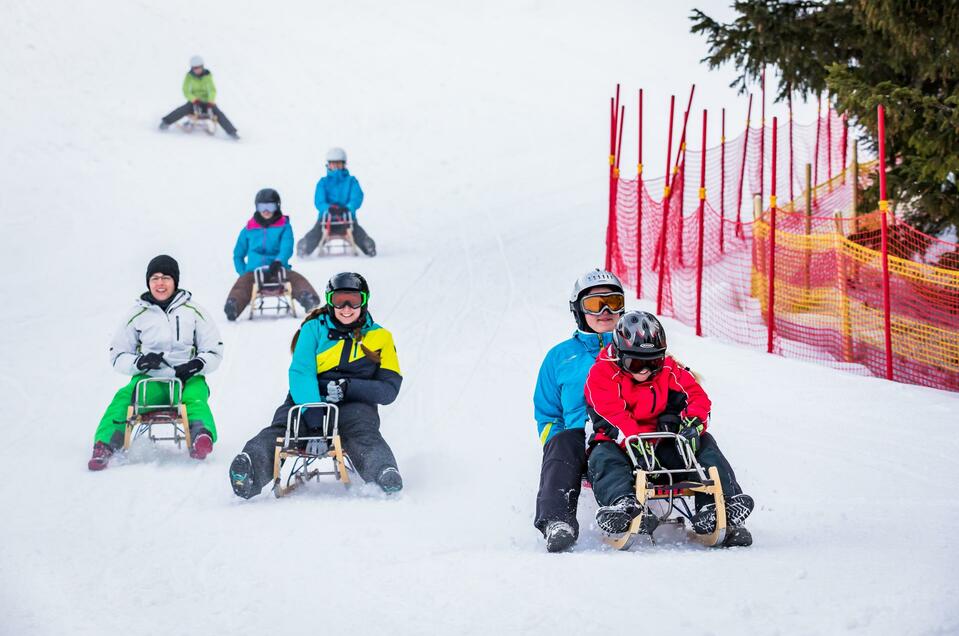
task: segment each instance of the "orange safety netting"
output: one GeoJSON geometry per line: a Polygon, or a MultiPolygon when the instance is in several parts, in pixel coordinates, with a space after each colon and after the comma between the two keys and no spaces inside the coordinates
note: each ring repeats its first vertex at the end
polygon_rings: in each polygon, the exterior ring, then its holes
{"type": "MultiPolygon", "coordinates": [[[[832,112],[819,120],[818,154],[815,139],[817,126],[793,126],[793,159],[790,163],[788,122],[779,126],[776,185],[777,196],[775,250],[771,252],[770,157],[769,128],[765,145],[766,169],[759,171],[759,129],[716,148],[708,148],[701,237],[699,212],[701,151],[688,150],[674,174],[665,211],[664,180],[614,179],[615,221],[609,244],[612,270],[641,297],[659,302],[661,313],[695,327],[701,333],[794,358],[812,360],[861,374],[887,376],[881,212],[853,215],[853,175],[842,165],[848,162],[841,118],[832,112]],[[816,164],[821,183],[806,196],[804,163],[816,164]],[[770,271],[773,281],[771,334],[769,329],[770,271]],[[834,128],[828,148],[822,131],[827,125],[834,128]],[[741,206],[739,202],[740,176],[744,182],[741,206]]],[[[959,391],[959,246],[923,234],[889,214],[887,227],[892,377],[899,381],[959,391]]],[[[861,189],[875,174],[875,161],[859,166],[858,183],[861,189]]]]}

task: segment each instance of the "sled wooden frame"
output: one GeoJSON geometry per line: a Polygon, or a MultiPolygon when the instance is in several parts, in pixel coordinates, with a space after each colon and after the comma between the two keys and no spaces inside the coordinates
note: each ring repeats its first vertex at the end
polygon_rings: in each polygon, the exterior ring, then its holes
{"type": "Polygon", "coordinates": [[[292,283],[285,277],[285,269],[278,282],[273,283],[265,281],[270,266],[262,266],[254,269],[254,282],[250,305],[249,319],[253,320],[258,311],[262,318],[268,310],[275,309],[276,316],[289,315],[295,318],[297,314],[293,300],[292,283]],[[272,308],[264,306],[267,298],[276,298],[276,305],[272,308]]]}
{"type": "Polygon", "coordinates": [[[200,115],[195,108],[194,112],[185,117],[185,122],[182,118],[177,124],[180,129],[187,133],[191,133],[196,129],[201,128],[209,135],[215,135],[218,125],[218,119],[216,115],[212,113],[208,116],[200,115]],[[205,125],[201,127],[201,123],[211,122],[213,126],[205,125]]]}
{"type": "MultiPolygon", "coordinates": [[[[709,547],[721,546],[726,536],[727,525],[724,495],[716,466],[705,471],[696,458],[686,439],[674,433],[649,433],[626,437],[626,448],[634,467],[636,500],[644,510],[648,502],[654,500],[668,500],[668,510],[659,519],[664,522],[674,510],[675,499],[682,497],[693,497],[697,492],[712,495],[716,508],[716,528],[712,533],[701,535],[690,530],[689,535],[695,540],[709,547]],[[686,468],[676,469],[642,470],[632,448],[632,442],[640,441],[640,448],[645,448],[645,442],[660,442],[674,440],[681,457],[685,460],[686,468]],[[699,477],[699,481],[672,482],[674,474],[687,474],[694,471],[699,477]],[[650,483],[649,478],[661,475],[669,476],[670,484],[650,483]]],[[[619,550],[628,550],[640,533],[642,514],[633,519],[627,532],[621,535],[604,535],[603,541],[619,550]]],[[[644,459],[650,459],[643,450],[644,459]]]]}
{"type": "Polygon", "coordinates": [[[345,486],[351,485],[347,460],[338,432],[338,406],[328,403],[306,403],[293,406],[288,413],[285,435],[277,438],[274,452],[273,489],[274,495],[278,498],[288,495],[301,485],[311,480],[316,480],[325,475],[333,476],[345,486]],[[322,436],[299,436],[300,419],[302,411],[307,408],[324,409],[322,436]],[[288,459],[303,459],[303,465],[292,473],[287,480],[289,485],[284,485],[281,471],[282,463],[288,459]],[[312,440],[321,440],[327,443],[328,450],[323,454],[310,454],[301,446],[312,440]],[[334,465],[333,470],[327,471],[309,468],[308,462],[331,457],[334,465]]]}
{"type": "Polygon", "coordinates": [[[145,434],[152,442],[165,441],[173,441],[179,449],[184,441],[188,452],[192,447],[192,441],[187,410],[182,400],[183,383],[177,378],[145,378],[138,381],[135,387],[132,404],[128,408],[124,431],[123,450],[128,450],[134,440],[145,434]],[[169,403],[162,405],[146,405],[147,386],[151,383],[166,384],[169,388],[169,403]],[[156,436],[153,431],[153,426],[171,426],[170,436],[156,436]],[[140,398],[141,394],[143,398],[142,404],[140,398]]]}
{"type": "Polygon", "coordinates": [[[353,233],[353,228],[354,222],[350,214],[347,221],[339,221],[334,225],[343,226],[342,233],[333,234],[333,226],[332,215],[328,215],[324,221],[321,237],[316,251],[318,255],[330,255],[341,254],[345,255],[351,252],[353,256],[358,256],[361,252],[355,240],[353,233]],[[340,252],[334,253],[331,248],[337,244],[331,241],[342,241],[340,252]]]}

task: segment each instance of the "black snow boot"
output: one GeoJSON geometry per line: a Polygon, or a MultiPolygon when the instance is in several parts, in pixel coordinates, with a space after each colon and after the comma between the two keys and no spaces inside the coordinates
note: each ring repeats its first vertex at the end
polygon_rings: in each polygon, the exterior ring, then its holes
{"type": "Polygon", "coordinates": [[[238,318],[239,313],[237,309],[237,303],[235,299],[229,298],[226,303],[224,307],[224,311],[228,320],[230,321],[234,321],[238,318]]]}
{"type": "Polygon", "coordinates": [[[320,300],[317,296],[309,292],[304,291],[296,298],[303,308],[305,312],[309,312],[319,305],[320,300]]]}
{"type": "Polygon", "coordinates": [[[552,553],[565,551],[572,547],[576,540],[576,535],[574,529],[569,523],[562,521],[550,521],[544,533],[547,550],[552,553]]]}
{"type": "Polygon", "coordinates": [[[399,492],[403,486],[403,482],[399,472],[395,467],[388,467],[383,469],[375,481],[382,489],[385,493],[389,494],[399,492]]]}
{"type": "Polygon", "coordinates": [[[597,524],[601,529],[609,534],[621,534],[627,532],[634,518],[642,514],[643,518],[640,527],[640,532],[646,534],[652,534],[659,522],[655,515],[650,514],[641,507],[633,495],[629,495],[621,498],[609,506],[603,506],[598,509],[596,515],[597,524]]]}
{"type": "Polygon", "coordinates": [[[235,494],[247,500],[257,494],[254,490],[253,469],[252,461],[247,453],[243,452],[234,458],[229,469],[231,485],[235,494]]]}
{"type": "MultiPolygon", "coordinates": [[[[740,528],[754,508],[754,500],[748,495],[742,493],[726,498],[725,504],[727,528],[740,528]]],[[[716,528],[716,509],[714,503],[703,505],[692,518],[692,524],[694,531],[698,534],[708,534],[714,532],[716,528]]]]}

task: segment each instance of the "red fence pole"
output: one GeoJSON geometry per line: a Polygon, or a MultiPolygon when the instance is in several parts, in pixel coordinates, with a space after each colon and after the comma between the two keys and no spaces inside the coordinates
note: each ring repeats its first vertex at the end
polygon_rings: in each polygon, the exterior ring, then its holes
{"type": "Polygon", "coordinates": [[[661,315],[662,311],[663,290],[666,265],[665,259],[668,215],[669,211],[669,202],[671,190],[670,185],[670,165],[673,130],[673,123],[675,96],[671,96],[670,106],[668,142],[663,202],[663,212],[658,247],[658,256],[659,268],[658,275],[657,308],[656,313],[661,315]]]}
{"type": "Polygon", "coordinates": [[[744,181],[744,177],[748,147],[748,143],[750,128],[750,121],[752,102],[753,97],[750,93],[747,111],[747,115],[743,147],[743,152],[741,162],[736,213],[736,219],[735,232],[737,236],[741,236],[741,212],[742,196],[744,181]]]}
{"type": "Polygon", "coordinates": [[[720,219],[719,248],[721,254],[724,250],[724,236],[725,214],[725,187],[726,183],[725,158],[725,108],[722,108],[721,125],[721,142],[720,146],[721,156],[721,170],[720,193],[720,219]]]}
{"type": "Polygon", "coordinates": [[[701,310],[702,306],[702,289],[704,242],[704,208],[706,195],[705,180],[707,124],[707,112],[704,108],[703,113],[702,136],[702,152],[700,176],[698,219],[698,242],[697,265],[696,298],[696,336],[702,336],[701,310]]]}
{"type": "Polygon", "coordinates": [[[761,125],[759,159],[760,170],[759,189],[760,202],[762,203],[764,194],[764,178],[765,174],[764,165],[765,133],[765,117],[766,95],[765,65],[764,64],[761,77],[761,125]]]}
{"type": "Polygon", "coordinates": [[[818,176],[819,151],[820,143],[821,119],[821,93],[819,93],[817,99],[817,110],[816,135],[814,149],[814,156],[813,181],[812,185],[813,189],[813,196],[814,206],[818,206],[818,187],[819,183],[818,176]]]}
{"type": "Polygon", "coordinates": [[[638,210],[637,245],[637,275],[636,298],[639,299],[642,295],[642,238],[643,222],[642,211],[644,194],[643,175],[643,89],[639,89],[638,110],[638,153],[637,176],[637,202],[638,210]]]}
{"type": "Polygon", "coordinates": [[[842,119],[843,119],[842,148],[842,155],[843,185],[846,183],[847,163],[848,131],[848,115],[844,112],[842,119]]]}
{"type": "Polygon", "coordinates": [[[610,97],[610,136],[609,159],[609,186],[608,217],[606,239],[605,270],[610,271],[612,268],[612,234],[615,221],[615,204],[614,181],[615,153],[616,111],[614,98],[610,97]]]}
{"type": "Polygon", "coordinates": [[[788,121],[789,125],[788,129],[789,137],[789,200],[790,212],[795,212],[794,179],[794,171],[793,116],[792,91],[790,90],[788,102],[789,112],[789,116],[788,121]]]}
{"type": "Polygon", "coordinates": [[[767,353],[773,353],[773,343],[775,316],[774,304],[775,300],[775,274],[776,252],[776,219],[777,213],[776,190],[777,156],[777,118],[774,116],[772,135],[772,164],[770,206],[770,254],[768,270],[768,298],[767,321],[767,353]]]}
{"type": "Polygon", "coordinates": [[[827,98],[826,125],[827,153],[827,181],[830,182],[830,190],[832,186],[831,182],[832,176],[832,166],[831,162],[832,156],[832,147],[831,143],[832,139],[831,132],[831,116],[832,110],[827,98]]]}
{"type": "Polygon", "coordinates": [[[888,249],[888,228],[887,219],[888,203],[886,187],[885,129],[884,114],[884,107],[880,104],[878,108],[878,123],[880,176],[880,197],[879,206],[881,222],[881,248],[883,273],[882,275],[885,349],[886,367],[886,379],[893,380],[893,366],[891,332],[891,313],[890,280],[888,249]]]}

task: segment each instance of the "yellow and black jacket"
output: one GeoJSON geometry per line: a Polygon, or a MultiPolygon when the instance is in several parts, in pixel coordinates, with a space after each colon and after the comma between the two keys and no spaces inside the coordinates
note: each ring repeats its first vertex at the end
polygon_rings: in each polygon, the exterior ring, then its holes
{"type": "Polygon", "coordinates": [[[296,404],[324,401],[325,387],[330,380],[348,379],[348,383],[344,400],[364,402],[372,404],[388,404],[394,401],[399,391],[402,380],[396,350],[391,333],[379,325],[367,314],[358,341],[352,331],[342,331],[336,328],[327,314],[321,315],[303,324],[295,346],[289,371],[290,394],[296,404]],[[378,364],[366,355],[360,343],[369,350],[378,353],[381,359],[378,364]]]}

